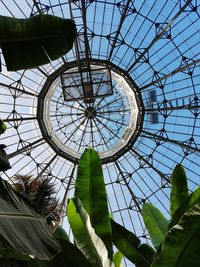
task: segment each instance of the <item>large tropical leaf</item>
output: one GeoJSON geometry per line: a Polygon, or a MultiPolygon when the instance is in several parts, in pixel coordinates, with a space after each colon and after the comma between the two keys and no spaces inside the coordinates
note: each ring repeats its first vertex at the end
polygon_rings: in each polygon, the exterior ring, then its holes
{"type": "Polygon", "coordinates": [[[152,205],[148,203],[144,203],[143,205],[142,212],[143,219],[148,232],[152,242],[155,248],[157,249],[160,245],[164,239],[167,233],[168,229],[168,221],[158,209],[152,205]]]}
{"type": "Polygon", "coordinates": [[[68,241],[68,237],[64,229],[60,227],[58,227],[54,233],[54,235],[58,240],[60,243],[62,249],[60,253],[57,254],[54,258],[49,261],[42,261],[35,259],[30,260],[28,264],[28,267],[75,267],[80,266],[87,267],[91,267],[90,263],[88,261],[78,248],[74,245],[68,241]]]}
{"type": "Polygon", "coordinates": [[[15,258],[23,260],[30,260],[29,254],[42,260],[48,260],[57,254],[61,249],[59,244],[53,236],[49,226],[46,222],[46,219],[42,217],[33,210],[30,206],[28,202],[17,194],[7,182],[2,179],[0,179],[0,247],[0,254],[4,257],[15,258]]]}
{"type": "Polygon", "coordinates": [[[58,226],[54,232],[54,237],[57,239],[61,240],[70,241],[68,236],[65,230],[63,229],[65,228],[63,228],[59,226],[59,228],[58,226]]]}
{"type": "Polygon", "coordinates": [[[140,239],[136,237],[133,233],[129,231],[122,226],[111,219],[112,233],[113,233],[112,237],[114,245],[116,246],[121,253],[138,267],[149,267],[153,260],[155,255],[155,251],[149,246],[145,244],[141,244],[141,243],[140,239]]]}
{"type": "Polygon", "coordinates": [[[171,185],[170,204],[170,211],[171,219],[173,216],[175,211],[177,210],[188,195],[189,194],[188,191],[187,180],[186,175],[184,169],[181,164],[177,164],[177,165],[174,170],[171,177],[171,185]]]}
{"type": "MultiPolygon", "coordinates": [[[[64,240],[60,240],[60,243],[62,250],[56,257],[49,261],[42,261],[38,262],[38,267],[75,267],[79,266],[84,267],[92,267],[92,265],[90,263],[78,248],[74,245],[68,241],[64,240]]],[[[37,266],[35,263],[34,265],[32,260],[32,264],[29,265],[29,267],[33,267],[37,266]]]]}
{"type": "Polygon", "coordinates": [[[3,267],[29,267],[28,264],[28,262],[26,261],[21,261],[14,259],[12,259],[0,258],[0,266],[3,267]]]}
{"type": "Polygon", "coordinates": [[[6,63],[8,70],[12,71],[35,67],[47,63],[60,57],[68,52],[72,48],[76,33],[76,28],[74,22],[68,19],[64,19],[51,15],[39,14],[39,15],[25,19],[20,19],[2,16],[0,16],[0,44],[6,63]]]}
{"type": "Polygon", "coordinates": [[[0,171],[5,171],[11,168],[8,157],[8,155],[7,155],[5,150],[6,146],[7,145],[1,144],[0,145],[0,171]]]}
{"type": "Polygon", "coordinates": [[[107,197],[104,180],[101,163],[98,153],[94,150],[89,148],[85,150],[81,157],[79,162],[78,171],[75,188],[75,196],[79,198],[90,217],[91,223],[96,233],[103,241],[107,248],[110,260],[111,259],[113,254],[112,247],[112,235],[111,230],[110,219],[107,202],[107,197]]]}
{"type": "Polygon", "coordinates": [[[152,267],[189,267],[187,266],[195,267],[200,266],[199,239],[200,241],[200,204],[197,204],[185,213],[181,220],[179,224],[174,226],[169,232],[162,246],[161,253],[157,260],[152,264],[152,267]]]}
{"type": "Polygon", "coordinates": [[[7,127],[7,125],[3,122],[4,121],[0,119],[0,134],[2,134],[6,131],[7,127]]]}
{"type": "Polygon", "coordinates": [[[169,229],[174,226],[174,225],[179,223],[180,220],[184,213],[195,205],[199,203],[200,203],[200,187],[199,187],[187,197],[180,206],[175,212],[170,223],[169,224],[169,229]]]}
{"type": "Polygon", "coordinates": [[[56,255],[56,257],[52,260],[51,261],[51,266],[47,261],[47,265],[44,267],[75,267],[79,266],[84,267],[91,267],[91,265],[84,255],[82,253],[76,246],[69,242],[68,236],[64,229],[60,227],[55,230],[54,235],[59,241],[62,249],[60,253],[56,255]]]}
{"type": "Polygon", "coordinates": [[[83,206],[81,202],[78,198],[73,198],[68,201],[67,210],[67,214],[70,225],[76,242],[77,246],[82,252],[89,261],[94,267],[114,267],[114,265],[109,259],[107,250],[103,242],[97,235],[91,225],[90,218],[83,206]]]}
{"type": "Polygon", "coordinates": [[[90,267],[92,266],[90,263],[80,250],[74,245],[68,241],[64,240],[60,240],[61,247],[62,249],[61,253],[60,253],[51,261],[51,265],[47,264],[46,267],[75,267],[79,266],[84,267],[90,267]]]}
{"type": "Polygon", "coordinates": [[[119,251],[117,251],[113,256],[113,261],[115,265],[115,267],[121,267],[122,266],[121,263],[123,258],[123,254],[119,251]]]}

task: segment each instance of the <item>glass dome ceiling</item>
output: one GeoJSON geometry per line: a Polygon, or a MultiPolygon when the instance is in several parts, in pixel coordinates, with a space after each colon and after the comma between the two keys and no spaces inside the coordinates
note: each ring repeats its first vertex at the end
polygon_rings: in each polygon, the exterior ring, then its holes
{"type": "Polygon", "coordinates": [[[197,0],[188,1],[184,0],[152,1],[143,0],[137,1],[126,0],[108,1],[91,0],[83,1],[50,0],[9,0],[0,2],[0,14],[20,18],[26,18],[41,12],[75,20],[78,32],[78,36],[73,49],[60,59],[34,69],[14,72],[7,72],[3,57],[1,56],[2,70],[0,77],[0,115],[8,126],[8,130],[1,137],[1,143],[5,144],[12,168],[1,175],[6,179],[11,179],[14,174],[27,174],[51,176],[57,188],[58,196],[61,200],[66,189],[69,197],[73,195],[74,182],[76,175],[77,160],[86,146],[95,147],[101,154],[110,208],[116,220],[135,232],[143,239],[147,239],[145,229],[140,214],[142,203],[147,201],[155,205],[168,217],[170,174],[177,163],[182,163],[188,176],[190,190],[194,190],[199,185],[200,159],[200,39],[199,31],[200,25],[199,4],[197,0]],[[107,96],[95,97],[93,101],[88,101],[71,96],[71,101],[64,101],[61,78],[68,77],[66,88],[80,85],[79,71],[81,62],[86,62],[94,72],[100,69],[94,88],[107,94],[112,89],[114,93],[107,96]],[[100,80],[101,75],[108,78],[100,80]]]}
{"type": "MultiPolygon", "coordinates": [[[[84,80],[82,83],[78,67],[72,67],[64,71],[59,69],[48,78],[38,97],[38,119],[42,133],[45,139],[53,149],[62,156],[76,163],[86,147],[92,147],[98,151],[103,163],[112,161],[129,149],[129,143],[134,141],[136,135],[141,127],[142,113],[142,106],[134,84],[129,80],[116,72],[114,66],[105,67],[102,62],[93,62],[90,66],[92,78],[91,87],[84,80]],[[82,84],[88,89],[87,94],[94,90],[94,97],[85,98],[83,92],[81,94],[82,84]]],[[[69,65],[77,65],[77,62],[75,62],[69,65]]]]}

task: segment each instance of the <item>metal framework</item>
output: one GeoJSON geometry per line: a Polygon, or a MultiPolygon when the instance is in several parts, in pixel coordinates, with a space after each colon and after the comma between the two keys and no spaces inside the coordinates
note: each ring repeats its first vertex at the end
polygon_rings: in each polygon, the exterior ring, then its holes
{"type": "MultiPolygon", "coordinates": [[[[113,94],[105,96],[99,96],[92,102],[85,102],[85,98],[77,98],[77,93],[74,98],[70,96],[70,101],[66,100],[63,91],[63,86],[60,77],[67,75],[72,77],[71,86],[79,85],[79,78],[72,75],[77,72],[76,68],[77,62],[73,62],[67,63],[50,75],[42,89],[38,97],[38,101],[37,116],[41,131],[46,142],[61,156],[71,161],[76,163],[85,147],[92,147],[99,152],[103,163],[110,162],[118,158],[132,147],[141,130],[143,118],[143,106],[141,98],[136,85],[128,75],[124,71],[113,64],[108,66],[112,70],[111,74],[113,87],[113,94]]],[[[104,61],[90,59],[90,65],[91,71],[103,69],[109,65],[104,61]]],[[[104,86],[104,79],[102,83],[104,86]]]]}
{"type": "MultiPolygon", "coordinates": [[[[52,180],[56,185],[59,198],[72,196],[76,177],[77,157],[64,153],[51,139],[47,128],[44,122],[45,98],[49,89],[59,76],[71,68],[76,68],[81,86],[84,86],[84,73],[87,73],[89,83],[93,83],[92,72],[92,64],[107,68],[121,76],[133,90],[137,104],[139,114],[135,129],[126,145],[111,156],[103,157],[103,167],[110,208],[116,220],[121,223],[141,237],[142,241],[148,240],[140,213],[143,201],[147,201],[157,206],[168,217],[168,213],[171,172],[177,163],[182,163],[185,168],[189,181],[189,187],[192,192],[199,184],[200,162],[200,42],[199,34],[200,30],[200,5],[198,0],[174,0],[162,1],[111,0],[107,1],[91,0],[84,1],[52,0],[12,0],[8,1],[0,1],[0,15],[4,15],[23,18],[32,16],[41,12],[74,19],[77,25],[78,35],[74,48],[66,55],[50,64],[33,69],[15,72],[7,72],[2,55],[2,71],[0,75],[0,110],[1,118],[7,123],[8,127],[7,133],[1,136],[1,143],[7,145],[7,151],[12,168],[6,172],[1,174],[3,178],[10,179],[16,173],[52,176],[52,180]]],[[[80,144],[78,140],[82,140],[85,133],[94,129],[101,134],[101,140],[94,147],[104,150],[109,149],[112,139],[121,140],[129,123],[131,114],[131,108],[126,109],[123,105],[124,97],[118,99],[115,95],[99,98],[84,104],[79,100],[69,102],[61,100],[62,87],[50,106],[54,112],[51,123],[61,129],[62,120],[58,119],[64,115],[64,108],[68,105],[66,112],[75,127],[64,132],[69,147],[77,142],[76,151],[82,151],[87,144],[86,140],[80,144]],[[99,124],[95,126],[94,122],[98,117],[94,106],[99,102],[116,111],[113,116],[102,114],[99,124]],[[80,138],[76,133],[80,126],[73,121],[82,107],[79,105],[85,105],[82,111],[83,118],[87,118],[88,124],[84,124],[80,138]],[[117,111],[120,103],[123,111],[122,115],[117,111]],[[107,136],[107,128],[111,129],[111,135],[107,136]]],[[[112,86],[115,93],[121,91],[115,82],[112,86]]],[[[129,266],[128,261],[123,264],[129,266]]]]}

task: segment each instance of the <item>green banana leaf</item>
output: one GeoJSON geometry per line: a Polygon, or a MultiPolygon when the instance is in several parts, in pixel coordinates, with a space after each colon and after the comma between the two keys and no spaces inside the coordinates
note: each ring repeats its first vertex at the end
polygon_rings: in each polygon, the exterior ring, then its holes
{"type": "Polygon", "coordinates": [[[84,208],[87,212],[89,214],[92,226],[95,230],[96,234],[100,237],[106,246],[108,251],[109,257],[112,261],[113,250],[112,249],[112,235],[111,231],[110,218],[107,201],[107,197],[104,180],[102,168],[100,159],[98,153],[94,150],[88,147],[82,155],[80,159],[78,167],[78,171],[75,188],[75,196],[80,199],[82,203],[84,208]]]}
{"type": "Polygon", "coordinates": [[[113,256],[113,262],[115,265],[115,267],[121,267],[121,263],[123,259],[123,254],[119,251],[117,251],[113,256]]]}
{"type": "Polygon", "coordinates": [[[162,246],[161,252],[159,256],[156,261],[152,265],[152,267],[196,267],[200,266],[199,239],[200,241],[200,203],[194,206],[184,214],[179,224],[174,226],[169,232],[162,246]]]}
{"type": "Polygon", "coordinates": [[[56,257],[49,261],[45,261],[31,260],[28,267],[78,267],[76,266],[85,267],[92,267],[92,265],[90,263],[77,247],[68,241],[64,240],[60,240],[59,239],[62,250],[59,254],[56,255],[56,257]]]}
{"type": "Polygon", "coordinates": [[[54,237],[57,239],[61,240],[70,241],[68,236],[66,232],[63,228],[59,226],[60,227],[57,227],[54,233],[54,237]]]}
{"type": "Polygon", "coordinates": [[[3,134],[7,129],[7,125],[3,122],[4,121],[0,119],[0,134],[3,134]]]}
{"type": "Polygon", "coordinates": [[[141,244],[141,243],[140,239],[136,237],[133,233],[129,231],[125,228],[111,219],[112,233],[113,233],[112,237],[113,241],[114,244],[121,253],[138,267],[149,267],[153,261],[155,254],[155,253],[154,249],[149,246],[145,244],[141,244]]]}
{"type": "MultiPolygon", "coordinates": [[[[155,251],[150,245],[144,243],[140,245],[139,248],[141,254],[144,255],[145,255],[146,259],[148,259],[149,262],[153,262],[153,260],[154,260],[156,256],[156,252],[155,251]]],[[[145,265],[141,264],[137,264],[137,267],[142,267],[145,265]]]]}
{"type": "Polygon", "coordinates": [[[56,255],[52,260],[48,261],[40,261],[36,259],[33,259],[29,261],[29,263],[28,267],[75,267],[79,266],[84,267],[92,267],[86,258],[76,246],[69,242],[68,236],[64,229],[62,227],[58,227],[54,233],[54,237],[56,237],[59,242],[62,249],[61,252],[56,255]]]}
{"type": "Polygon", "coordinates": [[[14,259],[12,259],[0,258],[0,266],[3,267],[29,267],[28,264],[28,262],[24,261],[18,261],[14,259]]]}
{"type": "Polygon", "coordinates": [[[67,215],[75,240],[77,246],[85,256],[91,264],[95,267],[115,267],[113,263],[109,260],[108,256],[108,252],[103,242],[97,235],[91,225],[90,218],[89,216],[83,207],[82,203],[81,203],[80,199],[76,198],[71,198],[73,199],[69,199],[67,207],[67,215]]]}
{"type": "Polygon", "coordinates": [[[27,19],[20,19],[4,16],[0,16],[0,46],[2,49],[8,71],[13,71],[36,67],[40,65],[46,64],[53,60],[57,59],[71,50],[76,34],[76,28],[74,22],[69,19],[64,19],[51,15],[39,14],[39,15],[31,17],[27,19]]]}
{"type": "Polygon", "coordinates": [[[187,197],[180,206],[175,212],[171,221],[169,224],[169,229],[173,227],[174,225],[178,224],[180,220],[184,213],[195,205],[199,203],[200,203],[200,187],[199,187],[187,197]]]}
{"type": "Polygon", "coordinates": [[[0,145],[0,171],[5,171],[11,168],[8,157],[8,155],[7,155],[5,150],[6,146],[7,145],[1,144],[0,145]]]}
{"type": "Polygon", "coordinates": [[[143,205],[142,212],[143,219],[148,232],[151,239],[152,243],[157,250],[158,248],[164,239],[168,231],[168,221],[158,209],[152,205],[148,203],[144,203],[143,205]]]}
{"type": "Polygon", "coordinates": [[[60,240],[60,244],[62,249],[61,253],[60,253],[52,260],[52,264],[50,265],[48,264],[44,267],[75,267],[79,266],[84,267],[92,267],[92,265],[90,263],[80,250],[74,245],[68,241],[64,240],[60,240]]]}
{"type": "Polygon", "coordinates": [[[170,214],[171,218],[173,217],[174,213],[180,206],[185,199],[189,195],[188,191],[187,180],[186,175],[184,169],[181,164],[177,164],[177,165],[174,170],[171,177],[171,185],[170,204],[170,214]]]}
{"type": "Polygon", "coordinates": [[[84,267],[91,267],[91,265],[84,255],[82,253],[76,246],[71,243],[70,242],[68,236],[66,232],[62,227],[58,227],[54,233],[54,237],[56,237],[59,241],[62,249],[60,253],[56,255],[56,257],[52,260],[51,261],[51,266],[47,261],[47,265],[43,266],[46,267],[75,267],[79,266],[84,267]]]}
{"type": "Polygon", "coordinates": [[[16,193],[8,183],[4,180],[0,178],[0,230],[1,228],[0,237],[0,254],[2,257],[13,258],[20,260],[29,260],[31,255],[41,260],[48,260],[55,256],[61,249],[58,241],[54,238],[49,226],[46,222],[46,219],[42,217],[31,208],[28,202],[16,193]]]}

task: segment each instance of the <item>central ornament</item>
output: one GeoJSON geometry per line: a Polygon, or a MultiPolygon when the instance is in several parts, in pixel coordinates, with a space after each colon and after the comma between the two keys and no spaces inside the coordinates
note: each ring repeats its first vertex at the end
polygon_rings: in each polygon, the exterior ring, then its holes
{"type": "Polygon", "coordinates": [[[85,116],[89,119],[94,119],[96,115],[96,109],[92,107],[87,107],[85,110],[85,116]]]}

